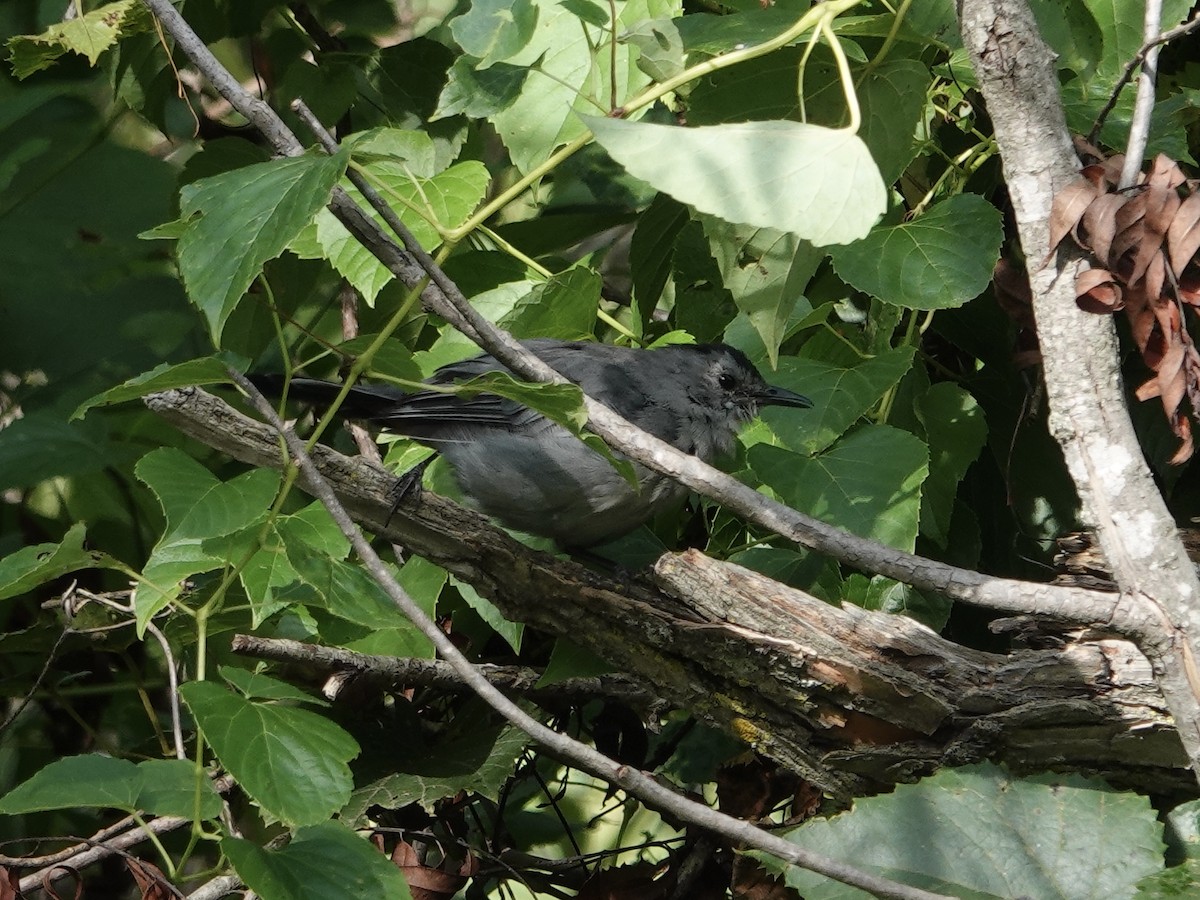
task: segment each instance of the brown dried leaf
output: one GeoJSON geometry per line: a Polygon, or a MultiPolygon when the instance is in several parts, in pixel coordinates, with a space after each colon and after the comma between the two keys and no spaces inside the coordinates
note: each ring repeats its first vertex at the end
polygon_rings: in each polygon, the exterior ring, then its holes
{"type": "Polygon", "coordinates": [[[1200,192],[1194,192],[1181,203],[1167,230],[1167,243],[1170,255],[1171,270],[1177,278],[1181,278],[1185,268],[1200,249],[1200,192]]]}
{"type": "Polygon", "coordinates": [[[1138,387],[1135,392],[1135,396],[1142,401],[1158,397],[1160,392],[1160,387],[1156,377],[1152,377],[1138,387]]]}
{"type": "Polygon", "coordinates": [[[468,855],[461,865],[458,872],[450,872],[440,868],[425,865],[413,844],[400,840],[391,854],[392,861],[400,868],[409,887],[413,900],[446,900],[456,894],[466,884],[468,877],[477,870],[478,865],[473,856],[468,855]]]}
{"type": "Polygon", "coordinates": [[[168,881],[160,869],[151,863],[141,860],[125,857],[125,863],[142,893],[141,900],[174,900],[175,894],[171,889],[168,881]]]}
{"type": "Polygon", "coordinates": [[[1173,190],[1186,182],[1186,178],[1176,161],[1160,153],[1153,160],[1150,171],[1147,175],[1145,181],[1150,186],[1173,190]]]}
{"type": "Polygon", "coordinates": [[[1143,286],[1147,296],[1162,296],[1166,277],[1166,259],[1165,254],[1162,250],[1158,250],[1153,255],[1146,270],[1143,281],[1143,286]]]}
{"type": "MultiPolygon", "coordinates": [[[[1135,282],[1144,277],[1153,259],[1161,255],[1167,231],[1181,203],[1180,199],[1174,190],[1151,186],[1143,193],[1145,213],[1141,221],[1143,231],[1129,277],[1129,282],[1135,282]]],[[[1161,279],[1158,288],[1148,285],[1147,292],[1150,297],[1161,293],[1161,279]]]]}
{"type": "Polygon", "coordinates": [[[1188,461],[1194,453],[1194,447],[1191,420],[1186,414],[1179,412],[1172,422],[1172,430],[1182,440],[1179,448],[1169,461],[1171,464],[1178,465],[1188,461]]]}
{"type": "Polygon", "coordinates": [[[1086,211],[1080,221],[1076,237],[1081,246],[1091,250],[1101,263],[1110,266],[1111,246],[1117,232],[1116,215],[1126,204],[1127,198],[1119,194],[1105,194],[1096,198],[1086,211]]]}
{"type": "Polygon", "coordinates": [[[1055,252],[1064,238],[1069,234],[1073,234],[1078,223],[1093,201],[1104,194],[1104,190],[1086,179],[1079,179],[1063,188],[1053,199],[1049,225],[1050,235],[1049,245],[1050,249],[1047,259],[1055,252]]]}
{"type": "Polygon", "coordinates": [[[19,878],[6,868],[0,867],[0,900],[18,900],[19,878]]]}
{"type": "Polygon", "coordinates": [[[1079,271],[1076,280],[1076,302],[1081,309],[1087,312],[1099,314],[1111,313],[1124,308],[1123,290],[1112,274],[1106,269],[1093,268],[1079,271]]]}

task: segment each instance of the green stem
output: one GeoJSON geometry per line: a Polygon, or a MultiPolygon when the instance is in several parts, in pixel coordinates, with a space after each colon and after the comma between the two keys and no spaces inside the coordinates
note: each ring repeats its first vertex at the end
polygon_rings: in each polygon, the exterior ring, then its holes
{"type": "Polygon", "coordinates": [[[897,11],[895,12],[893,22],[885,41],[876,55],[866,66],[860,76],[858,83],[861,84],[862,80],[882,64],[886,59],[897,40],[897,36],[913,0],[903,0],[897,11]]]}
{"type": "Polygon", "coordinates": [[[177,870],[170,856],[153,830],[148,827],[146,822],[136,810],[131,817],[145,833],[148,839],[160,856],[166,870],[164,874],[169,878],[175,878],[177,870]]]}

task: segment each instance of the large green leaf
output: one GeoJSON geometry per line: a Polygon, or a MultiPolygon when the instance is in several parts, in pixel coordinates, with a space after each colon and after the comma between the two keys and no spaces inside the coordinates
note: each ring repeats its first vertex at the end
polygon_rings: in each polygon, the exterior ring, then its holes
{"type": "Polygon", "coordinates": [[[214,343],[219,344],[224,324],[266,262],[280,254],[327,202],[350,157],[347,150],[334,155],[315,154],[261,163],[193,182],[181,189],[181,220],[188,224],[178,243],[179,267],[190,297],[206,318],[214,343]]]}
{"type": "Polygon", "coordinates": [[[328,818],[349,799],[353,779],[346,763],[359,754],[359,745],[350,735],[327,718],[304,709],[249,701],[210,682],[193,682],[181,686],[180,692],[222,765],[236,778],[240,786],[271,816],[293,826],[318,823],[328,818]]]}
{"type": "Polygon", "coordinates": [[[589,340],[593,336],[597,311],[601,300],[602,280],[598,272],[583,266],[576,266],[553,276],[544,283],[533,288],[528,295],[520,299],[511,311],[501,318],[499,324],[521,338],[550,337],[566,340],[589,340]]]}
{"type": "Polygon", "coordinates": [[[135,810],[142,783],[142,776],[133,762],[97,754],[90,754],[59,759],[45,767],[29,779],[6,794],[0,802],[0,813],[13,814],[44,810],[84,807],[116,808],[128,811],[135,810]]]}
{"type": "Polygon", "coordinates": [[[531,72],[530,68],[514,66],[504,63],[496,63],[485,69],[478,70],[474,68],[472,59],[461,57],[455,61],[448,75],[448,79],[440,97],[433,119],[439,119],[461,114],[473,118],[484,118],[492,116],[507,108],[515,101],[531,72]]]}
{"type": "Polygon", "coordinates": [[[862,138],[879,167],[884,182],[890,184],[896,181],[917,153],[917,127],[926,106],[926,94],[929,88],[930,74],[926,67],[912,59],[896,59],[870,71],[857,87],[863,116],[862,138]]]}
{"type": "Polygon", "coordinates": [[[748,459],[755,472],[785,503],[825,522],[906,551],[914,550],[921,505],[921,487],[928,473],[928,450],[922,441],[907,432],[887,426],[861,426],[826,451],[810,458],[762,443],[750,449],[748,459]]]}
{"type": "Polygon", "coordinates": [[[739,310],[745,314],[760,336],[772,368],[777,364],[779,346],[786,335],[789,323],[799,304],[801,316],[812,310],[802,292],[825,257],[824,252],[794,235],[773,230],[733,224],[713,217],[703,217],[702,222],[725,286],[730,291],[739,310]]]}
{"type": "Polygon", "coordinates": [[[523,732],[510,727],[476,727],[463,734],[442,741],[435,747],[411,746],[401,747],[395,757],[395,766],[399,771],[354,791],[350,801],[341,812],[343,818],[353,822],[363,817],[372,805],[381,805],[387,808],[399,808],[414,802],[431,811],[438,801],[466,790],[492,800],[497,799],[504,784],[512,774],[515,763],[529,740],[523,732]]]}
{"type": "Polygon", "coordinates": [[[189,576],[225,565],[231,560],[204,547],[205,540],[234,534],[260,521],[266,516],[278,490],[281,476],[276,472],[264,469],[255,470],[223,483],[185,453],[173,448],[163,448],[145,455],[135,468],[136,476],[147,484],[159,500],[167,520],[167,527],[143,569],[144,583],[140,584],[135,595],[135,606],[139,630],[148,620],[178,595],[181,581],[189,576]]]}
{"type": "Polygon", "coordinates": [[[97,754],[88,754],[56,760],[7,793],[0,802],[0,814],[17,814],[60,809],[77,809],[83,807],[114,808],[129,812],[139,811],[159,815],[191,816],[197,812],[205,819],[215,818],[221,811],[221,802],[208,779],[202,776],[198,788],[196,768],[189,760],[146,760],[136,765],[130,761],[97,754]]]}
{"type": "MultiPolygon", "coordinates": [[[[597,0],[578,0],[574,3],[563,3],[558,0],[533,0],[538,9],[538,26],[531,40],[521,52],[506,61],[514,65],[533,67],[514,102],[491,118],[517,168],[525,174],[541,163],[559,146],[585,133],[576,113],[605,113],[613,102],[619,104],[649,83],[648,76],[635,65],[638,53],[622,43],[615,48],[615,99],[611,95],[613,55],[606,44],[612,35],[608,3],[597,0]]],[[[672,18],[680,13],[682,4],[676,0],[629,0],[617,6],[618,32],[650,19],[672,18]]]]}
{"type": "MultiPolygon", "coordinates": [[[[1075,775],[1017,778],[989,763],[955,770],[947,769],[916,784],[901,784],[890,794],[857,801],[851,811],[831,819],[813,821],[789,833],[788,839],[811,851],[823,853],[890,878],[956,896],[1034,897],[1040,900],[1089,900],[1132,896],[1136,881],[1163,868],[1162,828],[1148,799],[1135,793],[1113,793],[1102,782],[1075,775]]],[[[787,870],[787,883],[806,897],[834,900],[865,898],[869,895],[797,868],[787,870]]],[[[763,859],[768,868],[779,869],[778,862],[763,859]]]]}
{"type": "Polygon", "coordinates": [[[875,228],[863,239],[847,246],[832,249],[830,254],[837,272],[847,283],[888,303],[914,309],[934,309],[959,306],[981,293],[990,281],[1003,238],[999,211],[978,195],[962,194],[943,201],[915,220],[897,225],[875,228]]]}
{"type": "Polygon", "coordinates": [[[72,419],[80,418],[93,407],[123,402],[141,397],[154,392],[176,388],[229,382],[228,366],[230,362],[219,357],[207,357],[173,365],[164,363],[119,385],[90,398],[78,406],[72,415],[72,419]]]}
{"type": "Polygon", "coordinates": [[[240,877],[262,900],[344,900],[348,898],[377,898],[381,900],[411,900],[411,895],[398,867],[366,841],[338,822],[325,822],[296,830],[291,842],[277,850],[267,850],[248,840],[229,837],[222,840],[221,847],[240,877]]]}
{"type": "Polygon", "coordinates": [[[602,146],[633,175],[697,209],[732,222],[792,232],[818,246],[843,244],[863,238],[886,209],[887,195],[879,170],[861,138],[847,131],[785,121],[748,122],[693,128],[684,128],[586,116],[584,120],[602,146]]]}
{"type": "Polygon", "coordinates": [[[86,529],[83,523],[75,523],[59,543],[46,543],[28,546],[0,559],[0,599],[5,599],[25,593],[40,585],[74,571],[91,568],[119,568],[118,564],[106,555],[84,549],[83,545],[86,529]]]}
{"type": "MultiPolygon", "coordinates": [[[[457,227],[472,213],[485,194],[490,177],[485,166],[477,160],[459,163],[430,178],[418,178],[403,161],[376,160],[362,164],[368,179],[389,204],[424,250],[431,252],[442,243],[439,228],[447,229],[457,227]]],[[[368,304],[373,304],[379,292],[394,276],[325,208],[317,213],[314,220],[294,236],[289,248],[301,258],[325,258],[360,292],[368,304]]],[[[353,186],[347,183],[342,186],[390,234],[390,229],[353,186]]]]}
{"type": "Polygon", "coordinates": [[[851,367],[804,357],[783,357],[769,380],[779,386],[799,392],[813,400],[813,408],[800,414],[794,411],[766,409],[758,421],[743,432],[743,441],[749,445],[766,442],[809,454],[822,450],[830,445],[874,406],[889,388],[896,384],[912,366],[913,348],[901,347],[864,360],[851,367]]]}
{"type": "Polygon", "coordinates": [[[521,51],[530,42],[537,24],[538,8],[529,0],[472,0],[470,9],[450,23],[451,34],[466,54],[479,60],[476,69],[485,70],[495,63],[506,61],[521,51]]]}
{"type": "Polygon", "coordinates": [[[916,402],[916,413],[922,422],[930,452],[930,475],[925,484],[921,516],[921,532],[944,548],[950,536],[950,522],[959,485],[971,463],[976,459],[986,443],[988,429],[982,410],[972,395],[952,382],[941,382],[931,386],[916,402]]]}
{"type": "Polygon", "coordinates": [[[79,16],[56,23],[38,35],[20,35],[10,38],[8,42],[13,72],[16,78],[23,79],[35,72],[47,68],[59,57],[68,52],[83,55],[93,67],[104,52],[115,44],[123,36],[145,30],[151,26],[145,8],[135,0],[116,0],[79,16]]]}

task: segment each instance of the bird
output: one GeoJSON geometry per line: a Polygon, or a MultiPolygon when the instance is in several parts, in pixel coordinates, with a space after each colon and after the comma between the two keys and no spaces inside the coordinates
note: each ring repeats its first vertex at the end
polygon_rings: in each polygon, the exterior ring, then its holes
{"type": "MultiPolygon", "coordinates": [[[[430,447],[447,459],[462,493],[473,505],[509,528],[552,539],[559,547],[585,549],[617,539],[683,499],[689,489],[669,477],[634,462],[636,487],[605,457],[582,442],[574,433],[521,403],[492,394],[457,395],[435,390],[406,391],[390,385],[356,384],[349,392],[338,412],[346,418],[362,420],[430,447]]],[[[808,397],[767,383],[744,353],[723,343],[670,345],[655,350],[543,338],[523,341],[523,346],[582,390],[645,431],[686,453],[714,465],[733,454],[739,429],[768,405],[798,408],[812,407],[808,397]]],[[[424,383],[442,387],[506,368],[492,356],[485,354],[441,367],[424,383]]],[[[296,377],[289,382],[288,397],[328,407],[342,390],[339,383],[296,377]]],[[[282,381],[277,375],[251,377],[264,392],[279,394],[282,381]]]]}

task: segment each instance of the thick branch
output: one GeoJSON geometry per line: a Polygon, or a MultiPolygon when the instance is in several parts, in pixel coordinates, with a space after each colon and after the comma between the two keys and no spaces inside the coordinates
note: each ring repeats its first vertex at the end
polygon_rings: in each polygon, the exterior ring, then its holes
{"type": "MultiPolygon", "coordinates": [[[[737,735],[830,793],[845,798],[880,789],[943,765],[990,757],[1022,770],[1048,766],[1102,773],[1116,784],[1163,791],[1187,790],[1191,778],[1145,659],[1128,643],[1109,639],[1070,645],[1061,650],[1016,653],[1007,657],[964,650],[903,617],[833,607],[738,567],[715,563],[697,554],[663,557],[655,576],[673,597],[627,580],[612,579],[523,546],[476,514],[427,492],[418,507],[405,503],[385,529],[392,475],[318,446],[313,458],[361,524],[448,568],[490,599],[508,616],[589,647],[667,701],[737,735]]],[[[198,389],[157,394],[148,403],[184,431],[242,460],[261,466],[280,465],[278,443],[271,430],[198,389]]]]}
{"type": "MultiPolygon", "coordinates": [[[[1194,684],[1200,627],[1200,584],[1145,463],[1124,402],[1112,319],[1080,312],[1073,299],[1073,271],[1060,273],[1048,267],[1030,274],[1039,339],[1044,361],[1051,427],[1064,452],[1071,477],[1120,589],[1120,631],[1135,638],[1160,671],[1161,685],[1195,770],[1200,771],[1200,685],[1194,684]]],[[[1078,167],[1065,124],[1051,52],[1041,40],[1026,0],[963,0],[962,32],[994,125],[1026,260],[1041,260],[1047,253],[1051,203],[1055,193],[1076,176],[1078,167]]]]}

